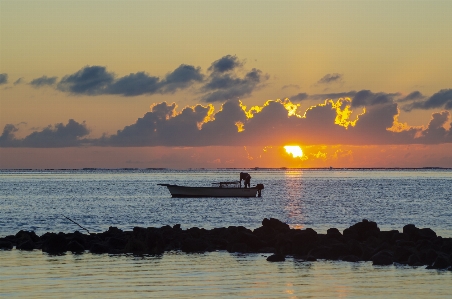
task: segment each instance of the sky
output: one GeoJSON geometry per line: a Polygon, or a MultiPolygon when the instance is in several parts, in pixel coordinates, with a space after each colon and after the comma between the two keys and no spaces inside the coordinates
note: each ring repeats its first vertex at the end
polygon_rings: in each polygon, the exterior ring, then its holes
{"type": "Polygon", "coordinates": [[[452,1],[121,1],[0,1],[0,169],[95,168],[161,168],[336,167],[340,168],[383,167],[452,167],[452,17],[452,1]],[[304,156],[295,157],[284,150],[285,145],[300,146],[304,156]]]}

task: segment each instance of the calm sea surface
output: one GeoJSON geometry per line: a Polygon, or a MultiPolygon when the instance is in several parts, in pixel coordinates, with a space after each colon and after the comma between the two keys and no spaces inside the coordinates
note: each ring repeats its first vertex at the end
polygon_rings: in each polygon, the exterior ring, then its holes
{"type": "MultiPolygon", "coordinates": [[[[272,217],[280,219],[295,228],[312,228],[322,234],[332,226],[342,230],[363,219],[375,221],[382,230],[397,229],[401,231],[404,225],[412,223],[419,227],[430,227],[440,236],[452,238],[452,170],[247,170],[252,176],[251,184],[262,183],[266,185],[261,198],[171,198],[167,188],[156,184],[163,183],[196,186],[209,186],[212,182],[238,180],[240,170],[106,170],[0,171],[0,237],[16,233],[20,230],[33,230],[39,235],[48,232],[70,232],[81,229],[62,216],[68,216],[93,232],[103,232],[113,225],[127,231],[136,226],[147,227],[180,224],[183,229],[196,226],[206,228],[240,225],[253,229],[261,226],[262,219],[272,217]]],[[[284,263],[268,263],[265,255],[255,254],[241,255],[219,252],[203,254],[166,253],[162,256],[98,255],[94,254],[51,256],[37,250],[30,252],[14,250],[0,252],[0,296],[39,297],[121,297],[190,298],[194,297],[253,298],[299,298],[303,297],[346,298],[360,297],[391,298],[421,297],[452,298],[452,272],[402,266],[377,267],[368,262],[353,263],[324,261],[310,262],[289,258],[284,263]]]]}

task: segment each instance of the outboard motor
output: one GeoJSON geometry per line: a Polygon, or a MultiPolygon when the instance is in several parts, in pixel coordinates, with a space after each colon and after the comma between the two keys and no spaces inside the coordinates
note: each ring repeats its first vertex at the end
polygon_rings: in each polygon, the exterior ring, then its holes
{"type": "Polygon", "coordinates": [[[264,185],[262,184],[257,184],[256,186],[258,190],[258,197],[261,197],[261,190],[264,189],[264,185]]]}

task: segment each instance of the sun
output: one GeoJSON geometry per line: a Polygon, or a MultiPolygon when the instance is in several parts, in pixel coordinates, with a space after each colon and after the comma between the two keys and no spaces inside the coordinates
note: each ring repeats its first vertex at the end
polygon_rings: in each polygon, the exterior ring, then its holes
{"type": "Polygon", "coordinates": [[[303,155],[303,153],[300,147],[298,146],[284,146],[285,149],[287,153],[292,155],[295,158],[304,156],[303,155]]]}

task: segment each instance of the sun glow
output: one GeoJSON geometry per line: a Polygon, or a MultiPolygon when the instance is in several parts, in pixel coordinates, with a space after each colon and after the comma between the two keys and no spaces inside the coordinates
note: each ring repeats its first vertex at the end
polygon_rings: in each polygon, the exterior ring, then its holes
{"type": "Polygon", "coordinates": [[[284,148],[288,154],[290,154],[295,158],[304,156],[303,155],[303,153],[300,147],[298,146],[284,146],[284,148]]]}

